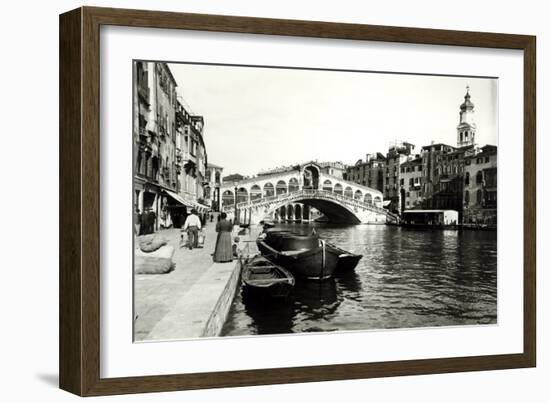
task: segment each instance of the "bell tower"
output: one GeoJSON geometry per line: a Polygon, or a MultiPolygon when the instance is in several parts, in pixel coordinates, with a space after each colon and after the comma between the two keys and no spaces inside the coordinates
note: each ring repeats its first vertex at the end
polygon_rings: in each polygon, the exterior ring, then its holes
{"type": "Polygon", "coordinates": [[[460,105],[459,122],[457,129],[457,147],[461,147],[475,145],[476,125],[474,121],[474,104],[470,101],[469,86],[467,86],[466,89],[467,91],[464,97],[464,102],[460,105]]]}

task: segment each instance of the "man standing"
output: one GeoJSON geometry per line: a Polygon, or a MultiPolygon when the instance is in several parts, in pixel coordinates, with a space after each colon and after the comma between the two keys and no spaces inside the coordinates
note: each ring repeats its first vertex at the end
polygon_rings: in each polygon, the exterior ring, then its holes
{"type": "Polygon", "coordinates": [[[135,235],[137,236],[141,235],[141,227],[142,215],[139,209],[140,208],[136,208],[134,216],[134,221],[135,235]]]}
{"type": "Polygon", "coordinates": [[[196,249],[198,246],[198,232],[201,228],[201,220],[197,215],[197,211],[193,208],[190,215],[186,219],[183,229],[184,231],[187,230],[188,236],[188,241],[189,249],[192,250],[194,246],[196,249]]]}

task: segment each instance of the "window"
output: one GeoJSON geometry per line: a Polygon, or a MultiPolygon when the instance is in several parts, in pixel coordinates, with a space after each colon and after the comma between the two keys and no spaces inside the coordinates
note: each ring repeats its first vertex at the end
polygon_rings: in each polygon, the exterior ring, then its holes
{"type": "Polygon", "coordinates": [[[485,163],[488,163],[489,161],[489,157],[487,157],[489,156],[485,157],[485,163]]]}
{"type": "Polygon", "coordinates": [[[477,204],[481,204],[482,202],[482,190],[480,189],[478,189],[476,193],[476,200],[477,204]]]}
{"type": "Polygon", "coordinates": [[[469,186],[470,178],[469,172],[466,172],[465,179],[465,185],[468,186],[469,186]]]}
{"type": "Polygon", "coordinates": [[[482,171],[478,171],[476,175],[476,183],[477,185],[482,184],[483,178],[483,176],[482,171]]]}
{"type": "Polygon", "coordinates": [[[464,198],[465,206],[468,206],[469,204],[470,197],[469,196],[469,191],[465,191],[464,194],[464,198]]]}

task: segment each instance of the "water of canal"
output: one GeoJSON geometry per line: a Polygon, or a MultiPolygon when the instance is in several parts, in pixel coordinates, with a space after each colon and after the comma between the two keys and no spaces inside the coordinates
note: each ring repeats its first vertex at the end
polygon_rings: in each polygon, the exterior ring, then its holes
{"type": "MultiPolygon", "coordinates": [[[[297,283],[291,296],[285,300],[273,302],[244,301],[238,291],[222,333],[225,336],[311,332],[423,327],[497,323],[497,231],[414,230],[391,226],[377,225],[333,226],[326,224],[315,224],[316,230],[321,237],[349,251],[364,255],[354,271],[324,282],[306,281],[297,283]]],[[[282,224],[281,227],[308,234],[313,226],[302,224],[282,224]]]]}

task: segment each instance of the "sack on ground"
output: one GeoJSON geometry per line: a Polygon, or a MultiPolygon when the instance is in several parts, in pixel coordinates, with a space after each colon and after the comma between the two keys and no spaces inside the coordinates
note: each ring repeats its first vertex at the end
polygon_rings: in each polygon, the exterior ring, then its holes
{"type": "Polygon", "coordinates": [[[151,235],[146,235],[138,238],[139,246],[140,250],[146,253],[150,253],[155,251],[159,249],[163,246],[167,244],[166,240],[160,236],[156,234],[149,234],[151,235]]]}
{"type": "Polygon", "coordinates": [[[138,250],[135,254],[134,269],[136,274],[164,274],[174,270],[174,264],[172,260],[174,252],[173,246],[167,245],[169,246],[164,246],[154,252],[146,253],[138,250]]]}

